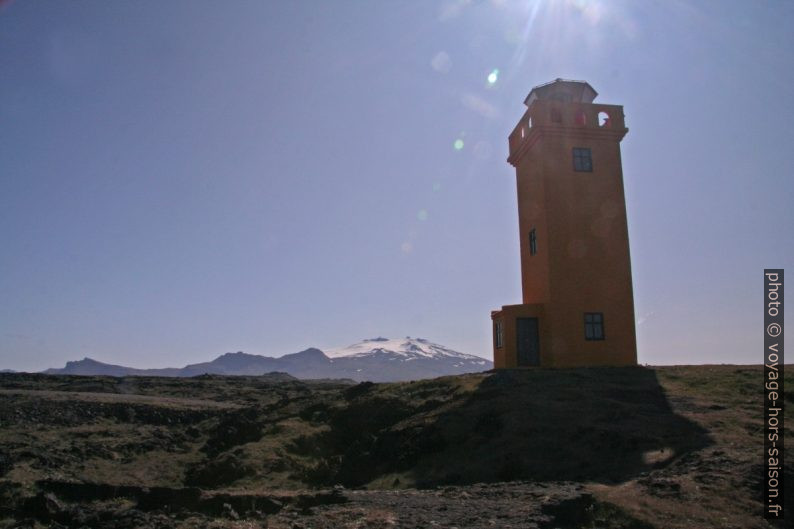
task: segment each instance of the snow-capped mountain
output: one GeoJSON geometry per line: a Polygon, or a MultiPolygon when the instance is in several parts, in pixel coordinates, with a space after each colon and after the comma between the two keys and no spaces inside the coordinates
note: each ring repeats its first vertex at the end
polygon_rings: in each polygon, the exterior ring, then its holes
{"type": "Polygon", "coordinates": [[[419,358],[439,358],[451,357],[472,361],[481,361],[481,365],[485,365],[485,360],[477,356],[461,353],[421,338],[414,338],[408,337],[400,339],[391,339],[380,337],[364,340],[346,347],[322,349],[329,358],[335,358],[375,354],[392,353],[404,360],[419,358]]]}
{"type": "Polygon", "coordinates": [[[328,349],[324,351],[314,348],[276,358],[249,354],[241,352],[224,354],[209,362],[193,364],[180,368],[150,369],[137,369],[103,363],[87,358],[79,361],[69,362],[62,369],[49,369],[44,373],[55,374],[124,376],[164,376],[187,377],[204,374],[239,375],[257,376],[272,372],[283,372],[302,379],[330,378],[380,382],[402,381],[489,370],[493,367],[492,362],[477,356],[461,353],[423,339],[407,337],[403,339],[372,338],[346,347],[328,349]]]}
{"type": "Polygon", "coordinates": [[[391,339],[379,337],[365,340],[345,347],[323,349],[326,355],[337,368],[341,368],[348,373],[348,377],[360,380],[387,381],[415,379],[488,370],[493,367],[492,362],[478,356],[461,353],[424,339],[407,337],[400,339],[391,339]]]}

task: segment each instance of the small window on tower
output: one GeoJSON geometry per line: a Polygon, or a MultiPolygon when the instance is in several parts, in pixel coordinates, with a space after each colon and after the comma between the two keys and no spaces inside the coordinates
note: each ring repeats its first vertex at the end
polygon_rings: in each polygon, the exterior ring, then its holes
{"type": "Polygon", "coordinates": [[[561,123],[562,121],[562,117],[561,113],[559,109],[552,109],[551,112],[551,122],[556,123],[561,123]]]}
{"type": "Polygon", "coordinates": [[[536,255],[537,251],[536,231],[533,227],[529,233],[529,247],[530,255],[532,256],[536,255]]]}
{"type": "Polygon", "coordinates": [[[592,165],[591,150],[588,148],[573,148],[573,160],[574,170],[582,172],[592,172],[592,165]]]}
{"type": "Polygon", "coordinates": [[[501,348],[503,345],[503,334],[502,321],[497,319],[494,323],[494,343],[496,348],[501,348]]]}
{"type": "Polygon", "coordinates": [[[589,341],[605,340],[603,318],[603,313],[584,313],[585,339],[589,341]]]}

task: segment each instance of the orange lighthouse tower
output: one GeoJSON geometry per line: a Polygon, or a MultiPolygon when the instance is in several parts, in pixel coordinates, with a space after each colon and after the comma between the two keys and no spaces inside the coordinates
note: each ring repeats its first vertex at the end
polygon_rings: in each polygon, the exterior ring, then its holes
{"type": "Polygon", "coordinates": [[[620,142],[627,132],[622,106],[592,103],[598,93],[586,82],[559,79],[532,89],[525,101],[528,108],[509,137],[509,163],[516,168],[523,304],[509,305],[492,312],[495,367],[636,365],[636,345],[631,268],[620,147],[620,142]]]}

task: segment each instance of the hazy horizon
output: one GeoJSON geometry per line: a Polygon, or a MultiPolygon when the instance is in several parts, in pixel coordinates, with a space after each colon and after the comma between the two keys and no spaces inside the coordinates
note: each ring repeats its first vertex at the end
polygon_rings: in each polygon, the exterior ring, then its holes
{"type": "MultiPolygon", "coordinates": [[[[189,365],[207,363],[217,359],[224,355],[242,353],[258,356],[262,356],[270,358],[279,358],[283,356],[303,352],[310,349],[319,349],[328,356],[324,348],[313,346],[308,346],[298,350],[281,353],[267,354],[245,351],[227,351],[196,359],[184,364],[140,365],[129,363],[114,363],[103,361],[102,358],[87,356],[79,358],[72,358],[65,360],[61,365],[55,365],[39,370],[16,370],[0,366],[0,371],[8,371],[29,372],[34,373],[51,369],[57,369],[62,368],[69,362],[80,362],[86,360],[92,360],[103,364],[116,365],[129,368],[145,370],[153,370],[173,368],[178,369],[183,368],[189,365]]],[[[639,365],[645,367],[665,367],[695,365],[701,366],[716,365],[760,366],[763,362],[747,363],[735,362],[737,363],[724,362],[722,363],[681,363],[677,364],[667,363],[652,364],[646,363],[640,363],[639,365]]],[[[791,365],[793,362],[787,362],[783,365],[791,365]]],[[[492,357],[485,359],[493,361],[492,357]]]]}
{"type": "Polygon", "coordinates": [[[523,101],[532,87],[559,78],[587,80],[599,94],[596,102],[623,105],[629,130],[622,146],[640,365],[762,363],[762,270],[794,264],[791,157],[794,147],[794,36],[788,27],[794,3],[721,2],[489,1],[283,3],[183,1],[179,2],[0,2],[0,237],[0,369],[39,371],[85,357],[132,367],[178,367],[237,351],[276,357],[314,347],[341,347],[369,337],[420,336],[455,350],[492,359],[490,311],[521,301],[515,175],[507,161],[507,137],[525,110],[523,101]]]}

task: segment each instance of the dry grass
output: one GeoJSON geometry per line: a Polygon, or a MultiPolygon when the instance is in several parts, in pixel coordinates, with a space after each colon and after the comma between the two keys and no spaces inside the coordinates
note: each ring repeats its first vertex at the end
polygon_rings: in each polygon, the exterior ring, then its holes
{"type": "MultiPolygon", "coordinates": [[[[536,501],[525,512],[537,527],[544,527],[540,505],[589,492],[596,500],[592,511],[616,520],[611,527],[701,528],[766,528],[760,498],[762,426],[761,367],[749,366],[677,366],[673,367],[536,370],[464,375],[404,383],[381,384],[309,383],[254,377],[197,377],[193,379],[82,377],[0,374],[0,501],[13,505],[36,495],[41,480],[180,489],[191,484],[218,491],[263,495],[342,485],[377,491],[343,505],[291,510],[269,517],[270,528],[312,521],[307,527],[399,527],[407,520],[446,520],[447,525],[478,526],[463,507],[467,502],[482,501],[480,519],[507,525],[517,515],[500,491],[536,501]],[[538,493],[530,486],[497,485],[495,490],[473,484],[517,481],[534,482],[549,494],[538,493]],[[436,498],[437,486],[458,486],[461,494],[436,498]],[[564,481],[582,484],[573,490],[564,481]]],[[[167,527],[250,527],[259,523],[246,518],[222,521],[200,514],[171,518],[149,513],[147,521],[167,527]]],[[[86,498],[86,507],[132,516],[134,500],[120,498],[117,505],[99,505],[86,498]]],[[[570,500],[580,526],[586,502],[570,500]]],[[[0,526],[11,524],[16,515],[0,511],[0,526]]],[[[793,425],[790,405],[785,418],[793,425]]]]}

